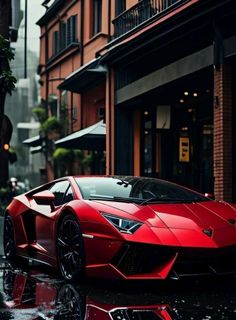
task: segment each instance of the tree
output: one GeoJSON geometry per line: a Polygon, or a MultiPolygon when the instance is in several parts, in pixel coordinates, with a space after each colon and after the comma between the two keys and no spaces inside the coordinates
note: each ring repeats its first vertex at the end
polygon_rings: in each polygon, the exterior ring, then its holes
{"type": "Polygon", "coordinates": [[[6,92],[4,89],[4,72],[8,72],[10,70],[9,61],[9,60],[6,54],[8,52],[8,48],[10,48],[9,37],[10,13],[11,15],[11,1],[7,0],[0,0],[0,34],[1,38],[0,43],[0,133],[2,128],[2,123],[4,112],[4,108],[5,102],[6,92]]]}
{"type": "MultiPolygon", "coordinates": [[[[11,11],[11,0],[0,0],[0,130],[1,148],[4,143],[3,140],[4,131],[3,122],[5,118],[4,112],[5,100],[7,93],[11,94],[11,93],[15,86],[16,80],[11,71],[10,66],[10,62],[14,57],[13,51],[10,47],[9,34],[9,30],[11,11]]],[[[8,176],[8,156],[5,151],[1,149],[0,152],[0,186],[5,186],[7,182],[8,176]]]]}

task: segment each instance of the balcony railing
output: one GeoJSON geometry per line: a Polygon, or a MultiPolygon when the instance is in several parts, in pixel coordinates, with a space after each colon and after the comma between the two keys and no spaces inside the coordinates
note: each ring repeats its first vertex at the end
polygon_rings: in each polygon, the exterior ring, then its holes
{"type": "Polygon", "coordinates": [[[133,29],[145,21],[156,15],[157,15],[167,10],[177,3],[187,2],[182,0],[142,0],[135,5],[118,16],[113,20],[115,32],[114,33],[114,37],[116,38],[124,34],[133,29]]]}

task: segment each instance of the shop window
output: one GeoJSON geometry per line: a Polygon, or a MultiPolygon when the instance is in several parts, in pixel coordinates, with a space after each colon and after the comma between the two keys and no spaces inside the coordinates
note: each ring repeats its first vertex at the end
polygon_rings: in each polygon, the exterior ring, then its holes
{"type": "Polygon", "coordinates": [[[102,26],[102,0],[93,0],[93,24],[92,35],[96,35],[97,33],[101,32],[102,26]]]}
{"type": "Polygon", "coordinates": [[[115,12],[116,16],[117,16],[126,10],[126,0],[116,0],[115,7],[115,12]]]}

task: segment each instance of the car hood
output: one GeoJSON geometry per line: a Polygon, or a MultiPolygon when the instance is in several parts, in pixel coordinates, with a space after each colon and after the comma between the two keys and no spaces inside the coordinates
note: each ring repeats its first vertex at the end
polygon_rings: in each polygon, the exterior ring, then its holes
{"type": "Polygon", "coordinates": [[[236,220],[236,208],[227,203],[214,201],[210,201],[191,203],[182,203],[156,204],[140,205],[128,203],[101,201],[98,202],[103,206],[102,210],[109,213],[123,215],[127,218],[127,214],[132,216],[154,227],[164,227],[178,229],[187,229],[210,228],[217,229],[226,227],[230,224],[229,221],[236,220]]]}

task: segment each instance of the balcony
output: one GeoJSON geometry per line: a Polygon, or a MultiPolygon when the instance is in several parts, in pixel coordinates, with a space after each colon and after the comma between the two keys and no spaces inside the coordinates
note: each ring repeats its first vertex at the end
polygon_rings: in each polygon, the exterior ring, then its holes
{"type": "Polygon", "coordinates": [[[160,15],[170,10],[177,5],[186,2],[186,0],[142,0],[135,5],[118,16],[113,20],[114,28],[115,32],[114,33],[114,37],[116,38],[124,34],[138,26],[152,17],[160,15]]]}

